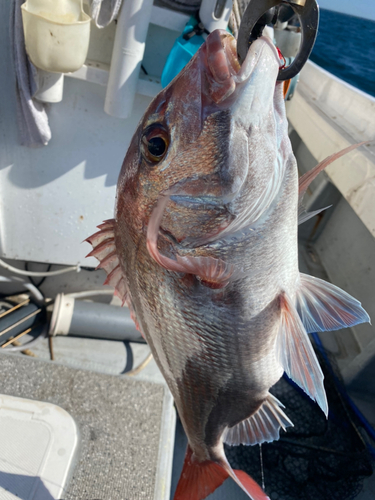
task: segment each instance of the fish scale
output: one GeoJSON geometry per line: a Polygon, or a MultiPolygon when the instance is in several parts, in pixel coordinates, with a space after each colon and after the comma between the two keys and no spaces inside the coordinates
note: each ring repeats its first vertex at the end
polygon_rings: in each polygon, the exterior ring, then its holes
{"type": "Polygon", "coordinates": [[[107,222],[88,240],[94,248],[91,254],[98,258],[120,296],[126,299],[133,318],[149,344],[155,359],[171,390],[189,442],[182,474],[173,500],[203,500],[230,476],[252,500],[267,500],[266,494],[246,473],[231,468],[224,454],[224,443],[253,445],[278,439],[280,431],[292,425],[282,405],[269,391],[285,372],[328,414],[323,375],[308,336],[308,332],[335,329],[370,320],[360,303],[335,286],[299,273],[297,245],[298,212],[306,220],[312,216],[303,209],[301,199],[309,183],[323,168],[346,151],[331,156],[298,181],[297,167],[289,139],[282,84],[276,82],[280,60],[272,41],[264,36],[253,43],[241,68],[237,60],[234,39],[227,32],[215,31],[210,35],[184,70],[153,100],[137,128],[126,155],[118,181],[115,219],[107,222]]]}

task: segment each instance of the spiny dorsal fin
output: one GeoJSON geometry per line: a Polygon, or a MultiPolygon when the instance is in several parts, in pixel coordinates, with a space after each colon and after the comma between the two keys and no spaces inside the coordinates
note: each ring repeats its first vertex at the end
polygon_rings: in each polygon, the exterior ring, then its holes
{"type": "Polygon", "coordinates": [[[329,165],[337,159],[341,157],[366,143],[366,141],[360,143],[352,145],[338,152],[331,155],[325,159],[308,172],[301,176],[299,180],[299,192],[298,215],[298,224],[305,222],[314,216],[325,210],[330,207],[323,208],[312,212],[307,212],[304,206],[302,201],[308,187],[312,181],[316,178],[318,174],[322,171],[329,165]]]}
{"type": "Polygon", "coordinates": [[[95,257],[99,262],[97,269],[101,268],[105,270],[107,274],[107,280],[103,283],[114,287],[123,304],[127,301],[128,295],[127,286],[123,276],[116,249],[115,242],[115,219],[108,219],[98,226],[99,231],[89,237],[85,240],[93,246],[93,250],[85,257],[95,257]]]}
{"type": "Polygon", "coordinates": [[[315,277],[300,273],[300,284],[297,289],[296,298],[296,307],[303,324],[308,333],[320,331],[330,331],[352,326],[365,322],[370,322],[369,315],[362,307],[360,302],[336,286],[315,277]]]}
{"type": "Polygon", "coordinates": [[[295,307],[287,294],[285,292],[280,295],[281,322],[276,341],[276,357],[288,376],[308,394],[312,399],[316,401],[327,417],[328,414],[328,405],[323,382],[324,377],[307,333],[295,307]]]}
{"type": "Polygon", "coordinates": [[[255,414],[234,426],[225,430],[223,436],[223,441],[229,445],[251,445],[260,444],[266,442],[271,442],[279,439],[279,432],[281,427],[285,431],[287,427],[294,425],[283,411],[284,405],[276,398],[270,394],[269,395],[255,414]]]}

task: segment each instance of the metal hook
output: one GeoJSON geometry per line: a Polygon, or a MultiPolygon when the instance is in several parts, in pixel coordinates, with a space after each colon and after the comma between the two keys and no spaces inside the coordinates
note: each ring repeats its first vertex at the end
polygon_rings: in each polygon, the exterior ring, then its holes
{"type": "Polygon", "coordinates": [[[302,33],[302,41],[297,55],[293,62],[286,68],[280,69],[277,80],[282,81],[290,79],[300,72],[307,60],[313,48],[317,33],[319,22],[319,7],[316,0],[250,0],[246,10],[242,18],[239,30],[237,45],[237,49],[240,62],[242,63],[246,57],[249,47],[249,39],[259,19],[269,10],[281,4],[289,5],[297,15],[300,22],[302,33]]]}

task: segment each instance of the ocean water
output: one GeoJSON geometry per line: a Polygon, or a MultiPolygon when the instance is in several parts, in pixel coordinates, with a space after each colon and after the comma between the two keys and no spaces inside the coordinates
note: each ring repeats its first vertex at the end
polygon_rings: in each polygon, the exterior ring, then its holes
{"type": "Polygon", "coordinates": [[[321,9],[319,30],[315,46],[310,57],[312,61],[341,79],[375,97],[375,21],[360,18],[327,10],[321,9]]]}

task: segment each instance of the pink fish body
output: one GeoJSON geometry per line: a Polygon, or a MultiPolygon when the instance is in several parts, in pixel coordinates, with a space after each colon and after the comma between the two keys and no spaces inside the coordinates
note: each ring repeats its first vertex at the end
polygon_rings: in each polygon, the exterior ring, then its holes
{"type": "Polygon", "coordinates": [[[276,83],[280,62],[276,49],[268,38],[261,38],[253,43],[242,66],[237,61],[235,40],[223,30],[212,33],[188,65],[151,103],[134,134],[119,177],[115,218],[99,226],[100,231],[88,239],[95,249],[91,253],[108,273],[107,284],[113,285],[132,311],[133,317],[146,339],[174,397],[189,443],[183,469],[174,500],[203,500],[229,476],[254,500],[268,498],[258,485],[242,471],[233,471],[225,458],[223,444],[255,444],[278,439],[280,430],[292,425],[281,404],[269,391],[285,372],[316,401],[327,415],[328,407],[323,384],[323,376],[307,333],[341,328],[370,320],[360,303],[333,285],[299,273],[297,247],[298,204],[310,181],[325,165],[320,165],[298,183],[297,167],[289,139],[281,84],[276,83]]]}

